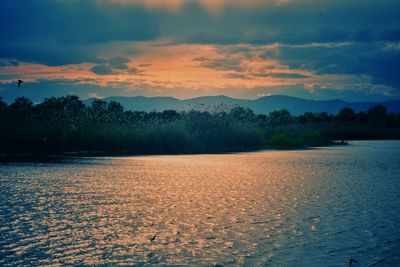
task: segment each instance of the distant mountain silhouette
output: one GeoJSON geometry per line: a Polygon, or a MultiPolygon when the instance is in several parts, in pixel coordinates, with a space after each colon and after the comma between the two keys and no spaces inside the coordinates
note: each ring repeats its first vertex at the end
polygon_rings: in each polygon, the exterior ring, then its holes
{"type": "MultiPolygon", "coordinates": [[[[105,101],[116,101],[122,104],[126,110],[145,111],[161,111],[169,109],[180,111],[194,109],[201,109],[205,106],[204,111],[208,108],[212,109],[212,107],[221,105],[234,106],[238,105],[243,107],[252,109],[255,113],[262,114],[267,114],[275,110],[286,109],[296,116],[305,112],[325,112],[335,114],[345,107],[351,107],[355,112],[365,111],[378,104],[382,104],[387,108],[389,112],[400,113],[400,100],[395,100],[383,102],[347,102],[339,99],[329,100],[312,100],[304,99],[282,95],[265,96],[255,100],[241,99],[236,99],[220,95],[218,96],[209,96],[199,97],[183,100],[171,97],[145,97],[141,96],[131,97],[115,96],[104,98],[105,101]]],[[[83,102],[89,106],[93,99],[88,99],[83,102]]]]}

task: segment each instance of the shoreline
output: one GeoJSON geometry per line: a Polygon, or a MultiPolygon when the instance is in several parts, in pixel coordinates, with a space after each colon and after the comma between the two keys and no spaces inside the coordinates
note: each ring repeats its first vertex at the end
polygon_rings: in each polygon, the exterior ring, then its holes
{"type": "Polygon", "coordinates": [[[349,145],[348,141],[333,141],[333,142],[319,146],[267,146],[254,148],[254,147],[221,148],[191,149],[186,150],[182,149],[174,150],[163,150],[119,151],[82,151],[58,153],[26,153],[4,154],[0,154],[0,163],[25,162],[57,162],[77,158],[104,157],[116,157],[139,156],[151,156],[174,155],[191,155],[214,154],[229,154],[250,152],[258,152],[266,150],[274,151],[275,150],[287,151],[296,150],[307,150],[321,147],[325,147],[349,145]]]}

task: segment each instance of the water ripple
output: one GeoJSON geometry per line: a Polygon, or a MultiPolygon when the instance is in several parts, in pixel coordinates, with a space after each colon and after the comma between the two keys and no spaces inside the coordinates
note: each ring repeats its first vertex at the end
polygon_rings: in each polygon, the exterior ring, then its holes
{"type": "Polygon", "coordinates": [[[0,167],[0,266],[100,265],[159,266],[173,265],[218,266],[346,266],[350,258],[356,258],[361,266],[397,266],[400,261],[400,241],[398,234],[400,198],[398,193],[400,188],[400,142],[359,142],[353,146],[304,151],[274,151],[220,155],[161,156],[114,158],[94,158],[47,164],[7,164],[0,167]]]}

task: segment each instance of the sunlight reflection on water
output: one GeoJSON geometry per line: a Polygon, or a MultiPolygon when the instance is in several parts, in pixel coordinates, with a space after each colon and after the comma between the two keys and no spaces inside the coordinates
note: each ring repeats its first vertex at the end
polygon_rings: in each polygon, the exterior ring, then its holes
{"type": "Polygon", "coordinates": [[[351,146],[299,151],[279,151],[218,155],[197,155],[75,159],[67,163],[36,164],[20,163],[0,165],[0,265],[50,265],[59,264],[88,265],[115,264],[138,265],[193,265],[210,266],[214,264],[256,266],[282,265],[287,266],[347,266],[349,258],[357,259],[361,267],[382,259],[385,266],[396,266],[400,260],[400,239],[398,228],[400,221],[400,141],[356,142],[351,146]]]}

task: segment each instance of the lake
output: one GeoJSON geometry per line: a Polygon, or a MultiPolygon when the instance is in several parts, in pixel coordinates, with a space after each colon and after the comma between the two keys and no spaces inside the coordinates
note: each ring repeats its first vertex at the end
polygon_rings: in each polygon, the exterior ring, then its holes
{"type": "Polygon", "coordinates": [[[0,266],[38,265],[103,265],[168,266],[172,265],[211,266],[348,266],[350,258],[357,260],[356,266],[400,266],[400,141],[358,141],[346,146],[290,151],[269,151],[229,154],[80,158],[50,163],[9,163],[0,165],[0,266]]]}

